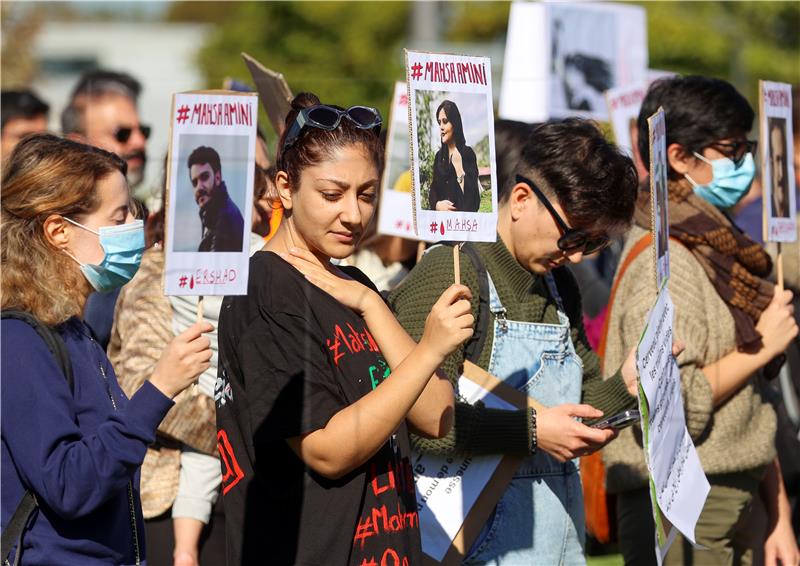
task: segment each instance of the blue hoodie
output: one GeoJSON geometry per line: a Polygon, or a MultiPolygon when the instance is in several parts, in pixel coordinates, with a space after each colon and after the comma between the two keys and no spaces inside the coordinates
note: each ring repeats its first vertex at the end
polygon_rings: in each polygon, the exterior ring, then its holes
{"type": "Polygon", "coordinates": [[[39,507],[24,538],[22,564],[130,565],[136,563],[137,545],[141,564],[145,564],[144,528],[139,493],[139,472],[148,444],[154,441],[156,429],[173,402],[147,381],[129,401],[118,384],[111,364],[82,321],[74,318],[57,327],[65,341],[74,372],[74,391],[70,392],[69,385],[54,357],[33,328],[20,320],[2,319],[0,362],[2,449],[0,457],[2,489],[2,528],[6,525],[27,488],[35,492],[39,507]]]}

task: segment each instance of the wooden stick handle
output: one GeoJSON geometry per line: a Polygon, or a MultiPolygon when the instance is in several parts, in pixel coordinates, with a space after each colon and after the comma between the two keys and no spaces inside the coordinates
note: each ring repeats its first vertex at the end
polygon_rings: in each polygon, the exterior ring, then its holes
{"type": "Polygon", "coordinates": [[[199,296],[197,306],[197,323],[202,323],[204,320],[204,296],[199,296]]]}
{"type": "Polygon", "coordinates": [[[454,274],[455,285],[461,285],[460,268],[460,253],[459,255],[460,247],[457,243],[453,247],[454,274]]]}
{"type": "Polygon", "coordinates": [[[779,292],[783,292],[784,288],[783,256],[782,246],[781,242],[777,242],[777,256],[776,260],[777,266],[777,286],[779,292]]]}
{"type": "Polygon", "coordinates": [[[416,255],[416,263],[420,262],[424,254],[426,247],[426,243],[423,241],[419,241],[418,243],[416,255]]]}

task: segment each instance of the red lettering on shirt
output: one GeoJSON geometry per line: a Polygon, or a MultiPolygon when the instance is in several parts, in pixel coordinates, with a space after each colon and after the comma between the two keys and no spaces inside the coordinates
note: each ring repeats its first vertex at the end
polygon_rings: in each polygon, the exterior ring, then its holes
{"type": "Polygon", "coordinates": [[[217,438],[218,441],[217,446],[220,456],[223,474],[222,476],[223,496],[238,483],[244,477],[244,473],[239,465],[234,453],[226,432],[222,429],[218,431],[217,438]]]}

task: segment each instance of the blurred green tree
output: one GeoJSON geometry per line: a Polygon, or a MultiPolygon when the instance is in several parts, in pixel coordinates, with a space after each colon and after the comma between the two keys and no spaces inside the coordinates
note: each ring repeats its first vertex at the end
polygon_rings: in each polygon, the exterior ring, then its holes
{"type": "Polygon", "coordinates": [[[284,74],[293,92],[312,91],[322,99],[342,105],[365,104],[377,107],[387,121],[394,81],[405,78],[402,50],[408,27],[409,4],[402,2],[175,2],[168,14],[168,20],[210,21],[217,24],[216,30],[207,38],[199,57],[199,65],[205,74],[209,87],[218,88],[226,75],[253,82],[239,54],[245,51],[267,66],[284,74]]]}

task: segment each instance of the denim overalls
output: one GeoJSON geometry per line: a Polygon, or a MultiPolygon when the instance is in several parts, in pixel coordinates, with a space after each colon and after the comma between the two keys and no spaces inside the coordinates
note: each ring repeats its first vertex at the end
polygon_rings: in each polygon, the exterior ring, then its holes
{"type": "MultiPolygon", "coordinates": [[[[563,464],[539,449],[536,454],[523,460],[514,477],[464,560],[465,564],[491,564],[547,566],[585,564],[583,551],[584,529],[584,511],[578,458],[563,464]]],[[[552,276],[549,272],[545,277],[550,294],[556,300],[560,324],[531,323],[507,320],[505,310],[489,275],[490,310],[495,316],[493,345],[488,369],[490,373],[549,407],[565,403],[579,403],[581,399],[583,365],[572,344],[569,322],[552,276]]]]}

